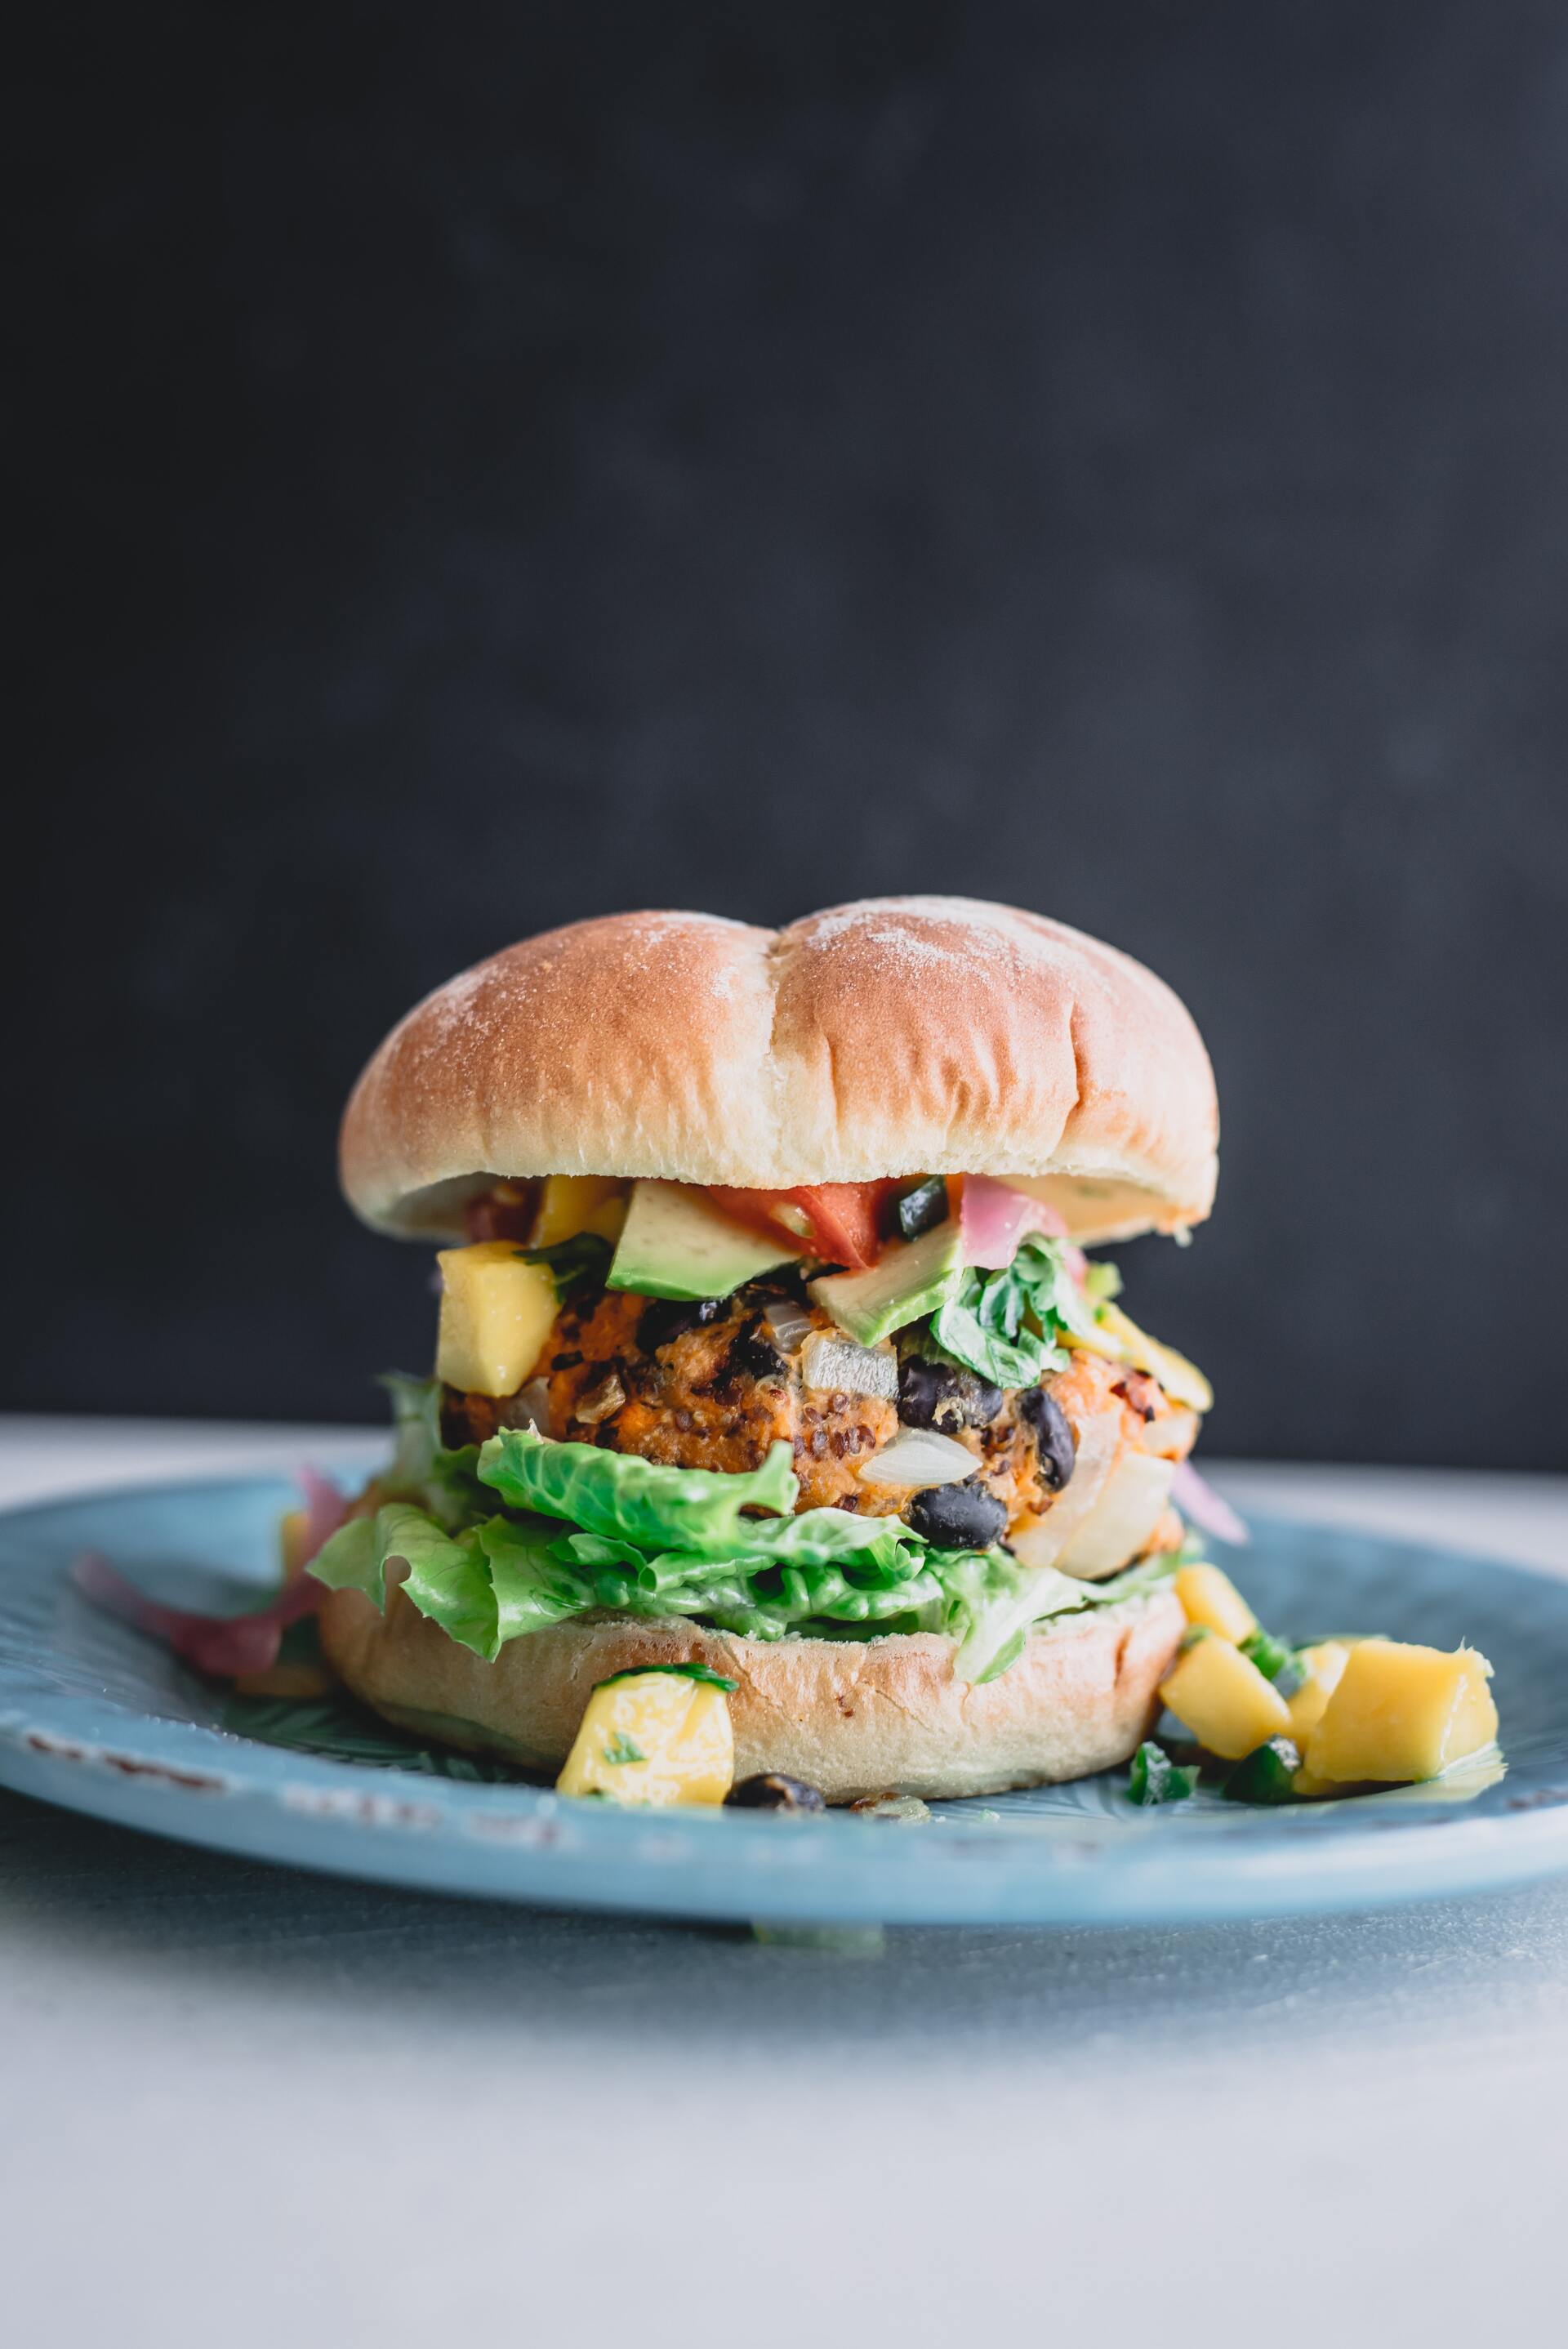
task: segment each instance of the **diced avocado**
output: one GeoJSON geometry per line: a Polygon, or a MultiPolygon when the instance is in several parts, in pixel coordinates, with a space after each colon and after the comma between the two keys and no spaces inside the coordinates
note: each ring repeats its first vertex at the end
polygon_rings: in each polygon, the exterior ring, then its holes
{"type": "Polygon", "coordinates": [[[1284,1736],[1272,1738],[1241,1761],[1226,1780],[1222,1792],[1227,1798],[1257,1804],[1275,1804],[1297,1800],[1296,1777],[1301,1766],[1299,1750],[1294,1742],[1284,1736]]]}
{"type": "Polygon", "coordinates": [[[799,1248],[754,1231],[717,1209],[698,1189],[672,1183],[637,1180],[607,1279],[608,1288],[665,1299],[689,1299],[724,1297],[758,1275],[799,1257],[799,1248]]]}
{"type": "Polygon", "coordinates": [[[897,1330],[938,1309],[955,1290],[963,1274],[963,1246],[960,1221],[954,1216],[915,1239],[890,1243],[874,1267],[863,1272],[829,1275],[810,1283],[810,1295],[844,1331],[862,1346],[874,1346],[897,1330]]]}

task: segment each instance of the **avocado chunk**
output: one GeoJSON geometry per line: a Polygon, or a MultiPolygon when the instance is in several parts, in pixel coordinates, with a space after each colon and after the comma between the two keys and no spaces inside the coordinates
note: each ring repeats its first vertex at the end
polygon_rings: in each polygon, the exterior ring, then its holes
{"type": "Polygon", "coordinates": [[[872,1347],[901,1328],[938,1309],[954,1293],[964,1270],[962,1232],[959,1218],[953,1217],[916,1238],[889,1243],[876,1265],[865,1272],[829,1275],[810,1283],[810,1295],[846,1333],[861,1345],[872,1347]]]}
{"type": "Polygon", "coordinates": [[[726,1297],[746,1282],[800,1255],[799,1247],[752,1230],[715,1208],[696,1188],[672,1183],[640,1180],[634,1185],[629,1206],[606,1283],[609,1288],[663,1299],[700,1299],[726,1297]]]}

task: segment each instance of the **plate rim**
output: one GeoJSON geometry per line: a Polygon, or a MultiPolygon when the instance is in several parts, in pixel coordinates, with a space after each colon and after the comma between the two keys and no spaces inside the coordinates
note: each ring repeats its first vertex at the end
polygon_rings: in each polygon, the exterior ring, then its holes
{"type": "MultiPolygon", "coordinates": [[[[1434,1804],[1414,1817],[1369,1813],[1354,1827],[1315,1833],[1309,1810],[1290,1815],[1299,1825],[1262,1843],[1209,1813],[1170,1826],[1118,1820],[1116,1847],[1089,1836],[1090,1817],[1006,1816],[921,1823],[913,1852],[907,1825],[835,1815],[797,1821],[726,1812],[632,1812],[577,1805],[546,1788],[430,1778],[256,1743],[230,1731],[46,1686],[0,1617],[0,1784],[67,1809],[232,1855],[428,1891],[600,1911],[709,1920],[1079,1927],[1187,1923],[1385,1907],[1398,1901],[1483,1892],[1568,1868],[1568,1752],[1562,1789],[1521,1797],[1519,1808],[1472,1817],[1434,1804]],[[113,1733],[88,1733],[100,1718],[113,1733]]],[[[131,1505],[176,1507],[222,1494],[238,1506],[248,1493],[268,1507],[286,1506],[294,1488],[282,1470],[260,1469],[85,1487],[0,1508],[0,1572],[8,1537],[77,1511],[131,1505]]],[[[1257,1514],[1259,1529],[1431,1556],[1418,1539],[1257,1514]]],[[[1558,1578],[1530,1565],[1446,1549],[1446,1558],[1562,1591],[1558,1578]]],[[[65,1556],[45,1563],[46,1578],[63,1578],[65,1556]]]]}

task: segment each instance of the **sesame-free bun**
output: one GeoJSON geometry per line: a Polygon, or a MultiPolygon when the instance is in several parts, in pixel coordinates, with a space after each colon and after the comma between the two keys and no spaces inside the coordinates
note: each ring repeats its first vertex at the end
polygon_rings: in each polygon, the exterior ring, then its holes
{"type": "Polygon", "coordinates": [[[1082,1776],[1129,1759],[1157,1712],[1157,1692],[1185,1629],[1181,1606],[1169,1587],[1041,1626],[1006,1672],[982,1686],[954,1676],[954,1641],[928,1633],[859,1640],[794,1638],[765,1643],[678,1619],[645,1622],[619,1616],[554,1626],[511,1641],[491,1664],[450,1639],[406,1599],[391,1567],[386,1618],[364,1594],[348,1588],[328,1594],[319,1616],[324,1653],[349,1689],[395,1724],[464,1750],[497,1753],[524,1766],[555,1772],[567,1756],[594,1685],[617,1672],[649,1664],[700,1661],[738,1682],[730,1701],[737,1779],[779,1771],[817,1785],[832,1803],[890,1791],[935,1797],[988,1794],[1082,1776]]]}
{"type": "Polygon", "coordinates": [[[1216,1180],[1217,1113],[1212,1069],[1193,1020],[1166,985],[1125,954],[1045,916],[959,897],[872,899],[808,916],[778,932],[698,914],[642,911],[584,921],[511,946],[438,988],[393,1029],[358,1080],[343,1123],[340,1165],[346,1195],[365,1221],[392,1234],[457,1234],[467,1197],[494,1177],[589,1174],[763,1188],[947,1172],[1040,1179],[1076,1237],[1088,1241],[1187,1226],[1209,1214],[1216,1180]]]}

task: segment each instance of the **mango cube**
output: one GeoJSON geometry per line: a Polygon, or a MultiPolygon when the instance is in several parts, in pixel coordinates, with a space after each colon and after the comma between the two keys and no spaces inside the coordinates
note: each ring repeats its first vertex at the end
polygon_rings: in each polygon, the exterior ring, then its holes
{"type": "Polygon", "coordinates": [[[1272,1738],[1289,1735],[1290,1715],[1283,1697],[1246,1655],[1224,1638],[1211,1634],[1199,1637],[1184,1649],[1159,1691],[1162,1701],[1207,1750],[1225,1759],[1242,1759],[1272,1738]]]}
{"type": "Polygon", "coordinates": [[[673,1672],[651,1671],[614,1679],[594,1689],[557,1785],[560,1792],[574,1795],[598,1794],[632,1807],[723,1804],[734,1780],[734,1744],[727,1695],[723,1689],[673,1672]]]}
{"type": "Polygon", "coordinates": [[[552,1247],[587,1231],[614,1242],[625,1219],[629,1186],[618,1178],[552,1174],[544,1178],[529,1245],[537,1247],[552,1247]]]}
{"type": "Polygon", "coordinates": [[[1348,1643],[1330,1640],[1297,1652],[1297,1661],[1305,1676],[1295,1692],[1286,1700],[1291,1718],[1291,1736],[1303,1751],[1327,1705],[1330,1697],[1342,1676],[1351,1650],[1348,1643]]]}
{"type": "Polygon", "coordinates": [[[558,1314],[557,1292],[548,1267],[524,1260],[513,1242],[499,1240],[438,1252],[442,1285],[436,1375],[455,1389],[498,1397],[511,1395],[521,1386],[537,1363],[558,1314]]]}
{"type": "Polygon", "coordinates": [[[1236,1645],[1258,1630],[1257,1618],[1227,1576],[1221,1568],[1207,1563],[1193,1563],[1180,1568],[1172,1585],[1190,1625],[1201,1626],[1236,1645]]]}
{"type": "Polygon", "coordinates": [[[1302,1756],[1312,1778],[1344,1783],[1364,1782],[1403,1783],[1428,1779],[1494,1742],[1499,1722],[1489,1683],[1492,1667],[1473,1650],[1442,1651],[1374,1638],[1355,1644],[1302,1756]]]}

